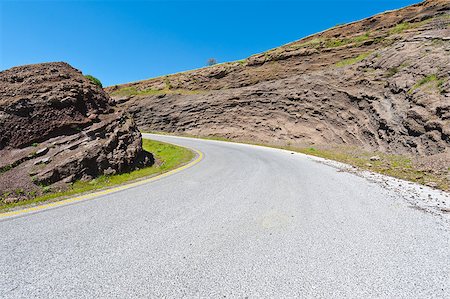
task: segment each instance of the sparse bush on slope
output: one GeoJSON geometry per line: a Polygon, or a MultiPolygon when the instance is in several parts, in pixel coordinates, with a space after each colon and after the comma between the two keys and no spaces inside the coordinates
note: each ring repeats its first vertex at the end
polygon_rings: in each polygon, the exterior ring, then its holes
{"type": "Polygon", "coordinates": [[[85,77],[91,81],[91,82],[95,84],[101,88],[103,88],[101,81],[95,77],[91,75],[85,75],[85,77]]]}

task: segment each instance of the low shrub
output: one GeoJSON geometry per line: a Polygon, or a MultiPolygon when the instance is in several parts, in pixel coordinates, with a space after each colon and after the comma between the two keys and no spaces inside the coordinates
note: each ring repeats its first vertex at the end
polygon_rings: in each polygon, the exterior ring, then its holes
{"type": "Polygon", "coordinates": [[[89,79],[90,81],[101,88],[103,88],[102,84],[100,80],[91,75],[85,75],[85,78],[89,79]]]}

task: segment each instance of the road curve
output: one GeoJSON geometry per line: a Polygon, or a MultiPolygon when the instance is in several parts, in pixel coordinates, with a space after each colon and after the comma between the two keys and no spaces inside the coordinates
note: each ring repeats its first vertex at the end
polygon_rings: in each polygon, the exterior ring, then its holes
{"type": "Polygon", "coordinates": [[[196,148],[204,153],[204,159],[193,167],[150,183],[74,204],[0,221],[0,298],[96,298],[193,297],[290,297],[415,298],[450,298],[450,230],[437,217],[412,208],[395,193],[365,179],[317,162],[307,156],[274,149],[229,143],[163,136],[151,136],[156,139],[196,148]]]}

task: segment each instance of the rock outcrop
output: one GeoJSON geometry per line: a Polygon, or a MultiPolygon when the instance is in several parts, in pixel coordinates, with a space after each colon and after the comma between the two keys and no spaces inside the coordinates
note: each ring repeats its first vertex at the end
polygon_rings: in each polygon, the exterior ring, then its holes
{"type": "Polygon", "coordinates": [[[111,87],[107,89],[119,105],[127,108],[142,129],[205,136],[215,135],[240,140],[282,145],[302,146],[341,145],[355,146],[373,151],[407,154],[423,158],[447,172],[450,165],[450,3],[446,0],[429,0],[419,4],[382,14],[357,22],[336,27],[329,30],[237,62],[227,63],[201,69],[153,79],[111,87]]]}
{"type": "Polygon", "coordinates": [[[113,174],[129,171],[153,163],[153,156],[142,149],[141,135],[130,115],[116,108],[108,95],[100,88],[84,77],[82,73],[65,63],[45,63],[15,67],[0,73],[0,195],[4,197],[24,198],[31,194],[39,194],[42,190],[41,186],[55,185],[61,187],[65,184],[81,179],[90,179],[103,174],[113,174]]]}

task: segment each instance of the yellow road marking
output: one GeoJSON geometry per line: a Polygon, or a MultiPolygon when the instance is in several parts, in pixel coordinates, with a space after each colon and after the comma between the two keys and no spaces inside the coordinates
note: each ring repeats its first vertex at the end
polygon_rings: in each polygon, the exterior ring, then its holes
{"type": "Polygon", "coordinates": [[[197,154],[197,158],[191,162],[185,165],[175,169],[156,176],[123,185],[100,191],[98,191],[80,196],[75,197],[40,205],[18,210],[2,213],[0,213],[0,219],[19,215],[26,214],[51,208],[65,205],[76,202],[81,201],[97,198],[97,197],[113,193],[149,183],[171,175],[181,171],[194,165],[200,162],[203,158],[203,153],[195,149],[184,146],[182,146],[193,151],[197,154]]]}

